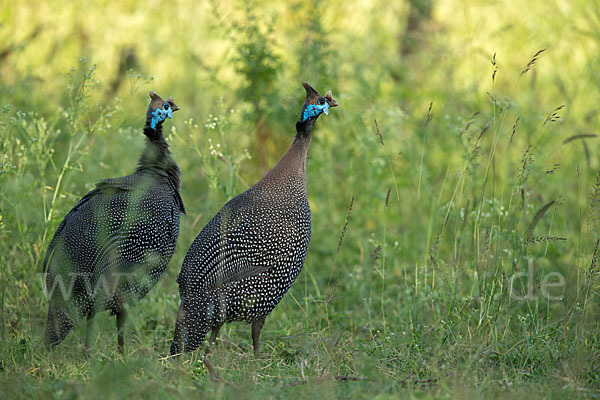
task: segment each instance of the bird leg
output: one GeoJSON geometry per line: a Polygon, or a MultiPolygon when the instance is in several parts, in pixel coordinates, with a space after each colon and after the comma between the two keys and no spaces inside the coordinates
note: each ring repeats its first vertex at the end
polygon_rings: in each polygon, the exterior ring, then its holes
{"type": "Polygon", "coordinates": [[[208,357],[208,348],[204,355],[204,359],[203,361],[210,374],[211,380],[214,382],[224,382],[222,378],[220,378],[218,374],[217,374],[208,357]]]}
{"type": "Polygon", "coordinates": [[[219,331],[224,323],[224,322],[212,329],[207,348],[206,348],[204,356],[204,363],[210,374],[211,378],[214,382],[223,382],[223,379],[219,377],[214,368],[212,364],[208,358],[210,351],[211,346],[214,344],[219,331]]]}
{"type": "MultiPolygon", "coordinates": [[[[209,339],[209,347],[213,345],[214,345],[215,342],[219,331],[224,324],[224,322],[212,329],[210,338],[209,339]]],[[[208,349],[207,350],[208,352],[208,349]]]]}
{"type": "Polygon", "coordinates": [[[93,321],[95,314],[91,314],[87,316],[86,331],[85,337],[84,352],[85,355],[88,356],[90,351],[90,346],[92,329],[93,321]]]}
{"type": "Polygon", "coordinates": [[[118,332],[118,350],[122,355],[124,352],[124,327],[127,316],[127,311],[124,309],[120,310],[122,311],[117,312],[116,317],[117,326],[118,332]]]}
{"type": "Polygon", "coordinates": [[[259,358],[259,354],[260,342],[259,343],[260,333],[262,328],[265,321],[264,317],[258,320],[257,320],[252,323],[252,335],[254,352],[254,356],[255,358],[259,358]]]}

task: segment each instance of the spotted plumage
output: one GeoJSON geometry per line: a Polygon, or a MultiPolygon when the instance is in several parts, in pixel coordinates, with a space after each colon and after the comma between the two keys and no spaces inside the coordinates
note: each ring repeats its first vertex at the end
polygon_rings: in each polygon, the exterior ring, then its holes
{"type": "MultiPolygon", "coordinates": [[[[186,213],[179,193],[180,181],[180,170],[173,159],[162,134],[162,122],[178,108],[171,99],[164,101],[151,91],[152,100],[148,110],[144,132],[147,137],[146,147],[139,161],[139,166],[132,175],[100,181],[94,190],[85,195],[61,222],[48,248],[44,262],[49,307],[45,337],[46,347],[53,348],[59,344],[78,321],[87,318],[90,325],[95,312],[107,310],[117,316],[119,350],[123,349],[123,326],[126,316],[125,305],[146,295],[163,274],[173,254],[178,237],[180,213],[186,213]]],[[[89,345],[89,331],[86,340],[86,349],[89,345]]]]}
{"type": "Polygon", "coordinates": [[[200,346],[209,330],[213,331],[210,341],[214,340],[219,329],[225,322],[244,321],[252,323],[254,353],[258,356],[260,331],[266,317],[276,306],[291,286],[302,269],[311,237],[311,217],[306,188],[306,159],[314,123],[320,114],[337,105],[329,92],[323,98],[309,85],[304,83],[307,94],[296,128],[297,134],[290,148],[274,167],[257,183],[245,192],[230,200],[203,229],[191,246],[185,258],[178,279],[181,301],[171,349],[171,355],[193,350],[200,346]]]}

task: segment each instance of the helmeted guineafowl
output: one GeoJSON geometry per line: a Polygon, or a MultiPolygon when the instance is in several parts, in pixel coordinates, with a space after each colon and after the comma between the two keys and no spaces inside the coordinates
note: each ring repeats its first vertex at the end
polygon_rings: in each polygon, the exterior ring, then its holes
{"type": "MultiPolygon", "coordinates": [[[[288,150],[274,167],[257,183],[245,192],[230,200],[204,228],[194,241],[187,253],[177,280],[179,287],[181,302],[170,352],[173,355],[193,350],[200,346],[208,331],[213,330],[209,342],[213,342],[220,328],[225,322],[246,321],[252,324],[254,355],[259,356],[259,335],[266,317],[276,306],[290,287],[302,269],[311,236],[311,217],[306,188],[306,158],[314,124],[321,113],[328,114],[330,108],[338,105],[329,91],[324,97],[305,82],[306,96],[299,120],[296,124],[296,136],[288,150]]],[[[207,367],[213,371],[208,362],[207,367]]]]}
{"type": "Polygon", "coordinates": [[[62,341],[77,322],[84,318],[88,320],[85,347],[89,349],[89,336],[92,320],[96,312],[107,310],[116,316],[118,332],[118,348],[122,353],[124,344],[123,328],[126,317],[125,304],[143,297],[157,282],[165,270],[174,252],[179,231],[180,213],[186,213],[180,194],[180,170],[172,157],[162,133],[163,121],[179,108],[170,97],[166,102],[154,92],[150,92],[151,101],[146,114],[146,120],[143,132],[147,138],[145,147],[136,170],[132,175],[100,181],[95,189],[85,195],[66,216],[59,226],[48,248],[43,267],[46,274],[46,287],[49,304],[45,337],[45,346],[51,350],[62,341]]]}

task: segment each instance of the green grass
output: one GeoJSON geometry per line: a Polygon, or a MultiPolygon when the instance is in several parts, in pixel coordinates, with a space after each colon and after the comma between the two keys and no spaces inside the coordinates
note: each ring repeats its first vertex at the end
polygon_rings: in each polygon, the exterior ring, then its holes
{"type": "Polygon", "coordinates": [[[235,2],[149,3],[141,9],[130,1],[88,4],[89,9],[52,0],[38,5],[25,2],[0,5],[0,170],[0,398],[118,398],[142,394],[171,398],[185,396],[275,398],[291,396],[333,398],[600,397],[600,249],[600,165],[598,161],[600,43],[598,6],[585,1],[563,3],[535,2],[526,10],[512,2],[440,2],[414,26],[407,23],[408,3],[284,2],[274,0],[245,7],[235,2]],[[172,94],[181,109],[166,124],[169,144],[183,173],[182,196],[189,214],[183,218],[177,250],[164,277],[144,299],[130,309],[124,356],[117,353],[115,320],[104,313],[96,318],[93,350],[88,358],[83,356],[84,325],[78,326],[52,354],[45,351],[41,342],[47,304],[42,291],[41,265],[47,245],[64,215],[100,179],[131,174],[144,143],[141,131],[150,88],[165,96],[172,94]],[[307,166],[309,199],[313,215],[313,233],[305,267],[288,294],[264,324],[261,359],[253,358],[249,325],[236,323],[224,326],[211,360],[227,384],[211,383],[199,350],[178,360],[167,359],[179,300],[175,279],[186,251],[196,235],[227,200],[256,182],[279,158],[290,143],[303,96],[302,79],[324,93],[329,87],[341,105],[317,123],[307,166]]]}

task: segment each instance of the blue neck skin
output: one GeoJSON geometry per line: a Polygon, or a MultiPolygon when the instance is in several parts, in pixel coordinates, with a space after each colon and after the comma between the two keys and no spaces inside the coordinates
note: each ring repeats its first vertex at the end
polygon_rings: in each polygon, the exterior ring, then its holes
{"type": "Polygon", "coordinates": [[[158,123],[162,122],[167,118],[172,118],[172,109],[165,110],[161,107],[160,107],[153,111],[152,113],[151,128],[156,131],[156,127],[158,123]]]}
{"type": "Polygon", "coordinates": [[[306,107],[303,113],[303,118],[301,122],[303,122],[312,117],[315,117],[323,113],[328,116],[329,109],[330,107],[328,103],[326,102],[325,104],[321,105],[315,105],[311,104],[306,107]]]}

